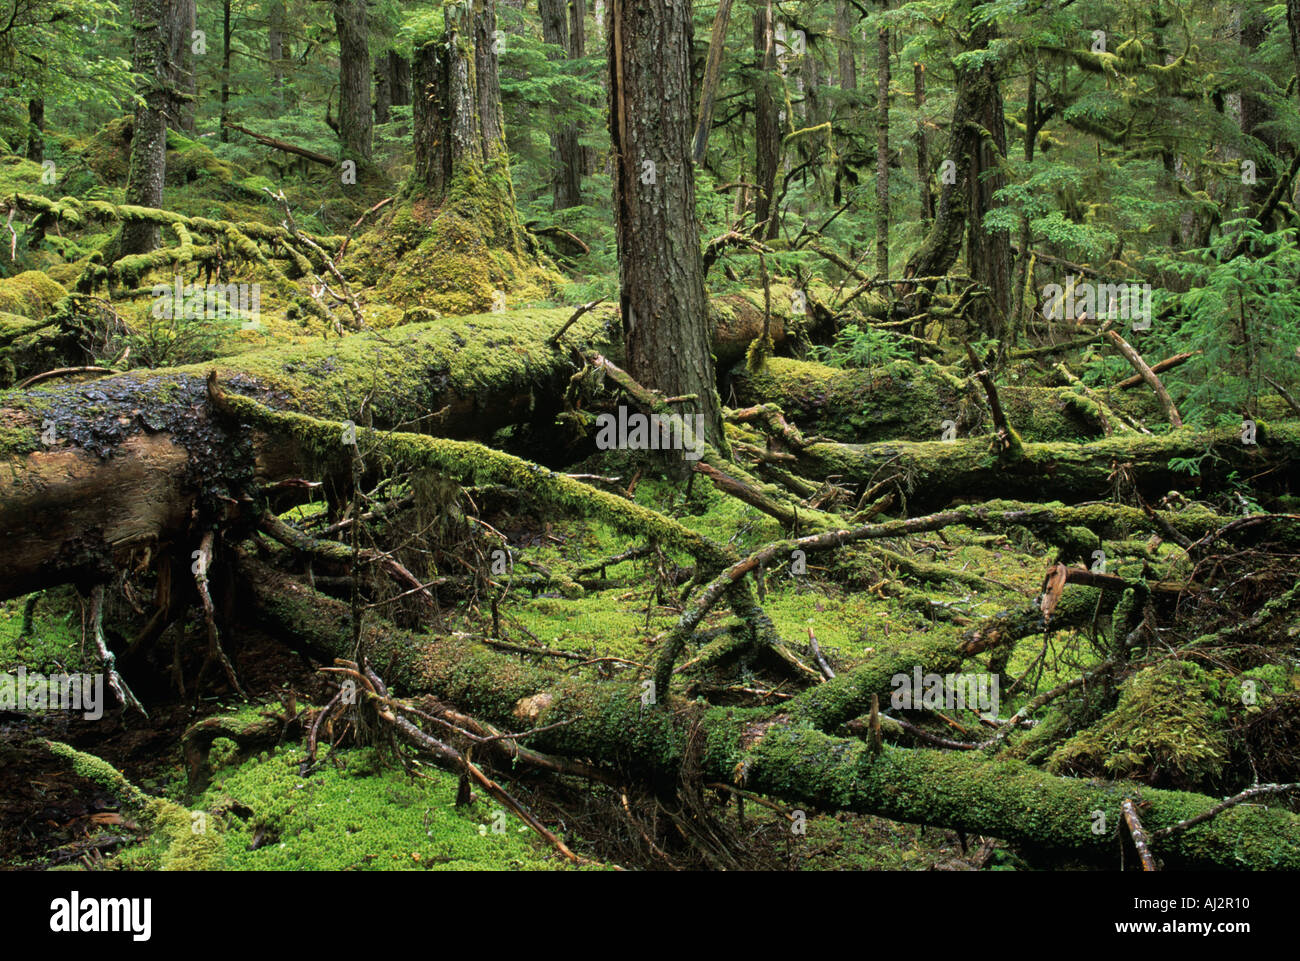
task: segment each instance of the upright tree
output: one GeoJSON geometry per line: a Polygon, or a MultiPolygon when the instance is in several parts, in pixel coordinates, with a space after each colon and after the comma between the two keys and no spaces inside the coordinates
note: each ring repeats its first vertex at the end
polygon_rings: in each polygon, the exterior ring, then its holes
{"type": "Polygon", "coordinates": [[[621,303],[629,372],[644,384],[672,396],[695,395],[688,412],[702,415],[706,439],[723,447],[721,407],[716,388],[697,219],[691,145],[693,131],[691,69],[693,24],[691,0],[611,0],[609,11],[610,128],[615,158],[614,195],[621,303]]]}
{"type": "MultiPolygon", "coordinates": [[[[137,94],[142,98],[134,112],[128,178],[125,193],[126,202],[131,205],[157,207],[162,205],[166,161],[167,47],[163,24],[171,0],[132,0],[133,51],[132,62],[137,94]]],[[[142,220],[128,220],[123,225],[119,250],[122,255],[148,253],[160,244],[161,231],[158,223],[142,220]]]]}
{"type": "MultiPolygon", "coordinates": [[[[552,188],[554,209],[561,210],[581,204],[581,179],[584,167],[584,159],[579,141],[579,131],[572,125],[563,126],[557,123],[550,136],[552,151],[552,188]]],[[[566,0],[539,0],[539,10],[544,41],[555,49],[552,54],[555,58],[571,60],[580,55],[575,48],[582,35],[580,25],[569,20],[579,21],[581,14],[581,6],[575,11],[566,0]]]]}
{"type": "Polygon", "coordinates": [[[192,36],[196,23],[196,0],[166,0],[163,28],[167,50],[167,90],[166,121],[168,128],[191,134],[194,132],[195,74],[192,36]]]}
{"type": "Polygon", "coordinates": [[[339,41],[339,82],[340,92],[338,134],[343,158],[359,162],[371,158],[372,138],[371,74],[366,6],[365,0],[333,0],[332,9],[339,41]]]}

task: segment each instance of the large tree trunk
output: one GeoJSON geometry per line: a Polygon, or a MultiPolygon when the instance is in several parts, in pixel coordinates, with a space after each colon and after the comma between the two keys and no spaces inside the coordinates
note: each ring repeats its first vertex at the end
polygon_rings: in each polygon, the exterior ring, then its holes
{"type": "Polygon", "coordinates": [[[695,203],[694,171],[691,161],[691,5],[688,0],[614,0],[610,13],[611,133],[616,160],[614,195],[620,274],[620,303],[626,336],[629,373],[646,386],[671,396],[696,395],[696,400],[681,412],[702,415],[705,440],[725,450],[720,407],[709,348],[709,329],[695,203]]]}
{"type": "MultiPolygon", "coordinates": [[[[1000,204],[994,195],[1007,184],[1002,165],[1007,155],[1006,130],[996,63],[991,61],[982,66],[980,86],[983,92],[976,121],[989,136],[979,136],[974,149],[968,183],[970,193],[968,223],[968,262],[972,278],[988,287],[990,297],[975,304],[971,315],[982,334],[1001,339],[1011,308],[1011,268],[1010,235],[1006,230],[987,231],[983,222],[986,214],[1000,204]]],[[[990,24],[988,41],[996,39],[996,28],[990,24]]],[[[1009,349],[1011,344],[1003,344],[1003,349],[1009,349]]]]}
{"type": "MultiPolygon", "coordinates": [[[[136,75],[136,91],[144,100],[136,109],[133,122],[129,169],[125,198],[127,204],[156,208],[162,205],[166,158],[167,48],[163,28],[164,0],[132,0],[132,21],[134,34],[133,69],[136,75]]],[[[142,220],[125,222],[121,234],[120,255],[147,254],[160,244],[161,232],[157,224],[142,220]]]]}
{"type": "MultiPolygon", "coordinates": [[[[977,170],[982,143],[980,126],[986,118],[990,101],[997,96],[999,114],[1001,109],[992,64],[956,67],[957,84],[946,154],[940,164],[941,188],[933,222],[921,246],[913,253],[904,270],[904,277],[937,277],[946,275],[960,254],[972,193],[972,178],[977,170]]],[[[967,51],[985,50],[995,34],[989,22],[972,18],[967,51]]],[[[932,282],[925,285],[933,289],[932,282]]]]}
{"type": "MultiPolygon", "coordinates": [[[[581,178],[583,170],[583,159],[577,128],[570,125],[564,126],[553,111],[554,126],[551,135],[553,209],[562,210],[581,204],[581,178]]],[[[562,51],[552,55],[557,59],[572,59],[573,30],[567,19],[568,4],[563,0],[539,0],[539,10],[544,41],[562,51]]]]}
{"type": "Polygon", "coordinates": [[[169,128],[192,135],[194,131],[194,107],[196,90],[192,41],[196,18],[196,0],[167,0],[163,28],[168,52],[166,121],[169,128]]]}
{"type": "MultiPolygon", "coordinates": [[[[226,391],[249,394],[277,407],[335,420],[357,418],[344,398],[363,394],[376,369],[384,371],[385,392],[372,411],[377,426],[408,425],[437,436],[488,440],[496,430],[510,425],[551,424],[575,368],[567,345],[585,346],[621,360],[615,309],[607,304],[582,315],[557,346],[545,342],[570,316],[568,308],[467,316],[454,327],[442,322],[408,325],[397,331],[352,336],[345,350],[336,342],[270,348],[204,364],[152,371],[149,382],[128,374],[81,386],[62,386],[33,395],[11,392],[0,409],[0,421],[13,427],[0,449],[0,538],[0,600],[107,570],[136,549],[183,535],[198,497],[196,479],[222,489],[233,483],[245,463],[215,442],[201,378],[214,369],[226,391]],[[495,345],[482,351],[465,347],[466,340],[495,345]]],[[[732,295],[710,306],[717,333],[710,346],[718,355],[736,359],[762,330],[761,297],[732,295]]],[[[256,440],[254,464],[259,481],[271,483],[309,470],[308,452],[291,444],[280,448],[256,440]]],[[[789,315],[778,311],[772,326],[778,338],[789,315]]]]}
{"type": "Polygon", "coordinates": [[[481,175],[490,168],[495,175],[489,185],[513,202],[506,158],[496,54],[494,50],[495,10],[492,0],[476,0],[473,4],[446,7],[443,35],[417,47],[413,64],[415,143],[415,186],[424,196],[435,202],[443,197],[454,178],[467,169],[481,175]]]}
{"type": "Polygon", "coordinates": [[[359,164],[371,157],[372,141],[371,75],[366,7],[365,0],[332,0],[333,14],[339,40],[339,76],[340,90],[339,113],[339,137],[343,160],[351,159],[359,164]]]}

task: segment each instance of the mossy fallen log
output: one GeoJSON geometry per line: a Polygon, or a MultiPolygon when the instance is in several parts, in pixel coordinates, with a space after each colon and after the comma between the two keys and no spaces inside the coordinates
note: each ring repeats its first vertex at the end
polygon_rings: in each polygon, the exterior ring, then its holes
{"type": "MultiPolygon", "coordinates": [[[[993,428],[982,391],[957,370],[930,363],[897,361],[870,369],[841,369],[814,362],[772,357],[757,372],[738,364],[730,373],[737,400],[743,404],[774,403],[808,435],[819,435],[846,443],[866,443],[895,439],[919,441],[940,439],[950,420],[960,436],[987,433],[993,428]]],[[[999,385],[998,393],[1011,426],[1026,440],[1043,442],[1095,438],[1104,434],[1104,411],[1071,389],[999,385]]]]}
{"type": "MultiPolygon", "coordinates": [[[[207,364],[149,372],[134,372],[82,385],[56,385],[6,393],[0,404],[0,528],[0,596],[11,597],[60,582],[100,579],[134,549],[185,535],[192,507],[211,518],[233,520],[229,503],[240,503],[256,479],[266,483],[301,474],[315,455],[294,442],[269,444],[265,434],[227,432],[210,410],[204,378],[215,369],[226,391],[245,393],[273,407],[307,412],[336,421],[359,419],[362,402],[376,427],[397,426],[452,437],[489,437],[498,428],[539,418],[548,424],[559,409],[568,379],[577,368],[566,346],[547,347],[544,340],[566,320],[568,310],[516,311],[419,325],[286,349],[278,347],[207,364]]],[[[565,334],[570,342],[608,347],[617,336],[612,309],[590,311],[565,334]]]]}
{"type": "MultiPolygon", "coordinates": [[[[422,637],[374,620],[361,628],[363,650],[372,663],[386,665],[386,682],[404,695],[430,692],[481,719],[516,731],[535,730],[528,745],[547,753],[616,767],[620,774],[666,788],[678,782],[689,765],[707,780],[718,780],[795,803],[860,812],[999,837],[1035,850],[1095,863],[1115,863],[1121,800],[1128,796],[1145,802],[1143,821],[1153,832],[1209,810],[1216,803],[1210,797],[1127,784],[1056,777],[1018,761],[996,760],[981,753],[883,747],[877,755],[863,742],[825,734],[813,721],[837,721],[843,709],[795,719],[787,704],[774,708],[711,707],[675,699],[646,706],[640,682],[601,682],[553,675],[462,636],[422,637]]],[[[1161,841],[1154,853],[1172,867],[1300,869],[1300,817],[1281,808],[1242,805],[1161,841]]],[[[323,657],[351,656],[355,646],[347,607],[246,556],[240,563],[257,617],[293,642],[323,657]]],[[[879,678],[911,671],[922,651],[904,648],[877,664],[879,678]]]]}
{"type": "Polygon", "coordinates": [[[1171,490],[1194,491],[1204,495],[1222,491],[1230,476],[1252,477],[1261,489],[1285,489],[1300,460],[1300,422],[1257,422],[1256,444],[1242,444],[1239,427],[1204,430],[1185,428],[1159,435],[1118,435],[1083,443],[1024,443],[1022,456],[1012,460],[997,457],[989,437],[944,441],[855,444],[814,443],[798,453],[798,471],[808,477],[840,476],[842,483],[869,486],[881,477],[896,473],[909,512],[931,511],[956,500],[981,500],[1006,497],[1033,500],[1047,493],[1065,503],[1114,497],[1116,490],[1157,498],[1171,490]],[[1197,473],[1188,473],[1183,465],[1200,465],[1197,473]]]}

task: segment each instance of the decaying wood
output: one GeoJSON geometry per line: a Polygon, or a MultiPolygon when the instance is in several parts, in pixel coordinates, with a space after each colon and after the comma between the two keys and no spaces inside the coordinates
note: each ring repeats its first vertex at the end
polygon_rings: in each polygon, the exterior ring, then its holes
{"type": "Polygon", "coordinates": [[[1182,427],[1182,420],[1173,402],[1163,384],[1141,356],[1119,333],[1113,330],[1107,330],[1104,335],[1120,352],[1138,372],[1138,376],[1155,392],[1173,428],[1182,427]]]}

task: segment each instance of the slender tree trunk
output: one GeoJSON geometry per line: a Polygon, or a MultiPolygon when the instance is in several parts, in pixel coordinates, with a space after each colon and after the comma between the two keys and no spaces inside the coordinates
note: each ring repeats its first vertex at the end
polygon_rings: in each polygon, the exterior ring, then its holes
{"type": "MultiPolygon", "coordinates": [[[[581,182],[583,159],[576,127],[563,125],[556,112],[552,113],[553,125],[550,137],[552,149],[552,175],[553,209],[562,210],[581,204],[581,182]]],[[[567,5],[565,0],[538,0],[544,41],[563,52],[552,55],[558,60],[569,58],[573,42],[571,30],[566,18],[567,5]]]]}
{"type": "Polygon", "coordinates": [[[229,133],[226,123],[229,118],[228,107],[230,88],[231,43],[232,39],[231,14],[231,0],[223,0],[223,34],[222,75],[220,91],[220,119],[219,138],[223,143],[228,141],[229,133]]]}
{"type": "Polygon", "coordinates": [[[165,0],[163,29],[168,52],[167,75],[168,81],[166,115],[167,126],[171,129],[192,135],[194,131],[195,80],[192,47],[192,35],[196,20],[196,0],[165,0]]]}
{"type": "Polygon", "coordinates": [[[282,108],[285,104],[284,93],[285,28],[286,18],[284,0],[272,0],[269,6],[268,51],[272,74],[272,86],[277,102],[282,108]]]}
{"type": "Polygon", "coordinates": [[[690,0],[609,0],[610,127],[615,155],[614,197],[620,273],[620,304],[625,332],[629,373],[643,384],[671,396],[696,395],[697,400],[682,405],[682,412],[702,415],[705,439],[724,450],[721,410],[709,346],[710,331],[704,287],[690,142],[693,131],[691,73],[692,14],[690,0]]]}
{"type": "Polygon", "coordinates": [[[390,110],[392,102],[391,78],[386,57],[381,57],[376,63],[373,73],[374,95],[374,124],[388,123],[390,117],[390,110]]]}
{"type": "Polygon", "coordinates": [[[916,133],[915,137],[917,156],[917,175],[923,223],[927,226],[933,222],[935,211],[934,196],[930,186],[931,173],[929,151],[929,136],[923,109],[926,102],[925,67],[919,60],[913,63],[913,71],[915,102],[918,113],[916,133]]]}
{"type": "Polygon", "coordinates": [[[889,30],[879,29],[877,36],[877,101],[876,122],[877,144],[876,185],[876,269],[878,277],[885,278],[889,277],[889,235],[890,213],[889,180],[889,143],[888,139],[889,121],[890,47],[889,30]]]}
{"type": "Polygon", "coordinates": [[[853,49],[853,35],[854,19],[851,14],[850,0],[835,0],[835,30],[839,40],[838,49],[838,80],[841,91],[856,91],[857,87],[856,65],[853,49]]]}
{"type": "Polygon", "coordinates": [[[370,159],[372,144],[371,75],[365,0],[333,0],[333,15],[339,39],[339,74],[340,90],[339,113],[339,139],[343,158],[359,162],[370,159]]]}
{"type": "Polygon", "coordinates": [[[390,80],[391,102],[393,106],[406,106],[412,104],[411,77],[411,65],[408,59],[394,51],[390,51],[387,57],[390,80]]]}
{"type": "MultiPolygon", "coordinates": [[[[1278,175],[1270,159],[1277,154],[1280,146],[1276,133],[1270,126],[1275,120],[1274,110],[1252,89],[1242,89],[1241,94],[1241,129],[1247,144],[1246,155],[1255,165],[1255,182],[1246,186],[1247,197],[1258,207],[1266,202],[1278,175]],[[1263,144],[1265,150],[1250,150],[1251,141],[1263,144]]],[[[1265,39],[1266,20],[1262,12],[1248,8],[1242,11],[1242,27],[1241,40],[1248,62],[1253,62],[1258,56],[1257,52],[1265,39]]]]}
{"type": "Polygon", "coordinates": [[[702,84],[698,115],[693,138],[692,157],[696,164],[703,163],[712,126],[715,99],[720,77],[720,71],[728,23],[733,0],[720,0],[711,33],[709,50],[702,84]]]}
{"type": "Polygon", "coordinates": [[[755,62],[755,182],[757,186],[754,225],[760,236],[771,239],[777,235],[778,221],[774,200],[779,156],[780,134],[777,115],[777,108],[772,89],[777,64],[775,48],[775,36],[771,0],[756,9],[753,15],[755,62]]]}
{"type": "MultiPolygon", "coordinates": [[[[569,0],[569,19],[570,31],[568,52],[571,60],[579,60],[586,57],[586,0],[569,0]]],[[[591,146],[580,146],[581,164],[581,173],[587,177],[595,173],[596,151],[591,146]]],[[[591,103],[587,97],[581,101],[585,104],[591,103]]]]}
{"type": "Polygon", "coordinates": [[[37,163],[43,162],[44,157],[44,143],[43,139],[44,125],[44,100],[41,96],[28,99],[28,137],[26,147],[26,158],[37,163]]]}
{"type": "MultiPolygon", "coordinates": [[[[137,93],[144,99],[134,113],[128,179],[125,194],[126,204],[151,207],[162,207],[166,159],[167,47],[163,28],[164,18],[163,0],[133,0],[131,14],[134,35],[133,62],[137,93]]],[[[161,239],[160,225],[146,221],[128,221],[122,227],[120,255],[147,253],[157,248],[161,239]]]]}

